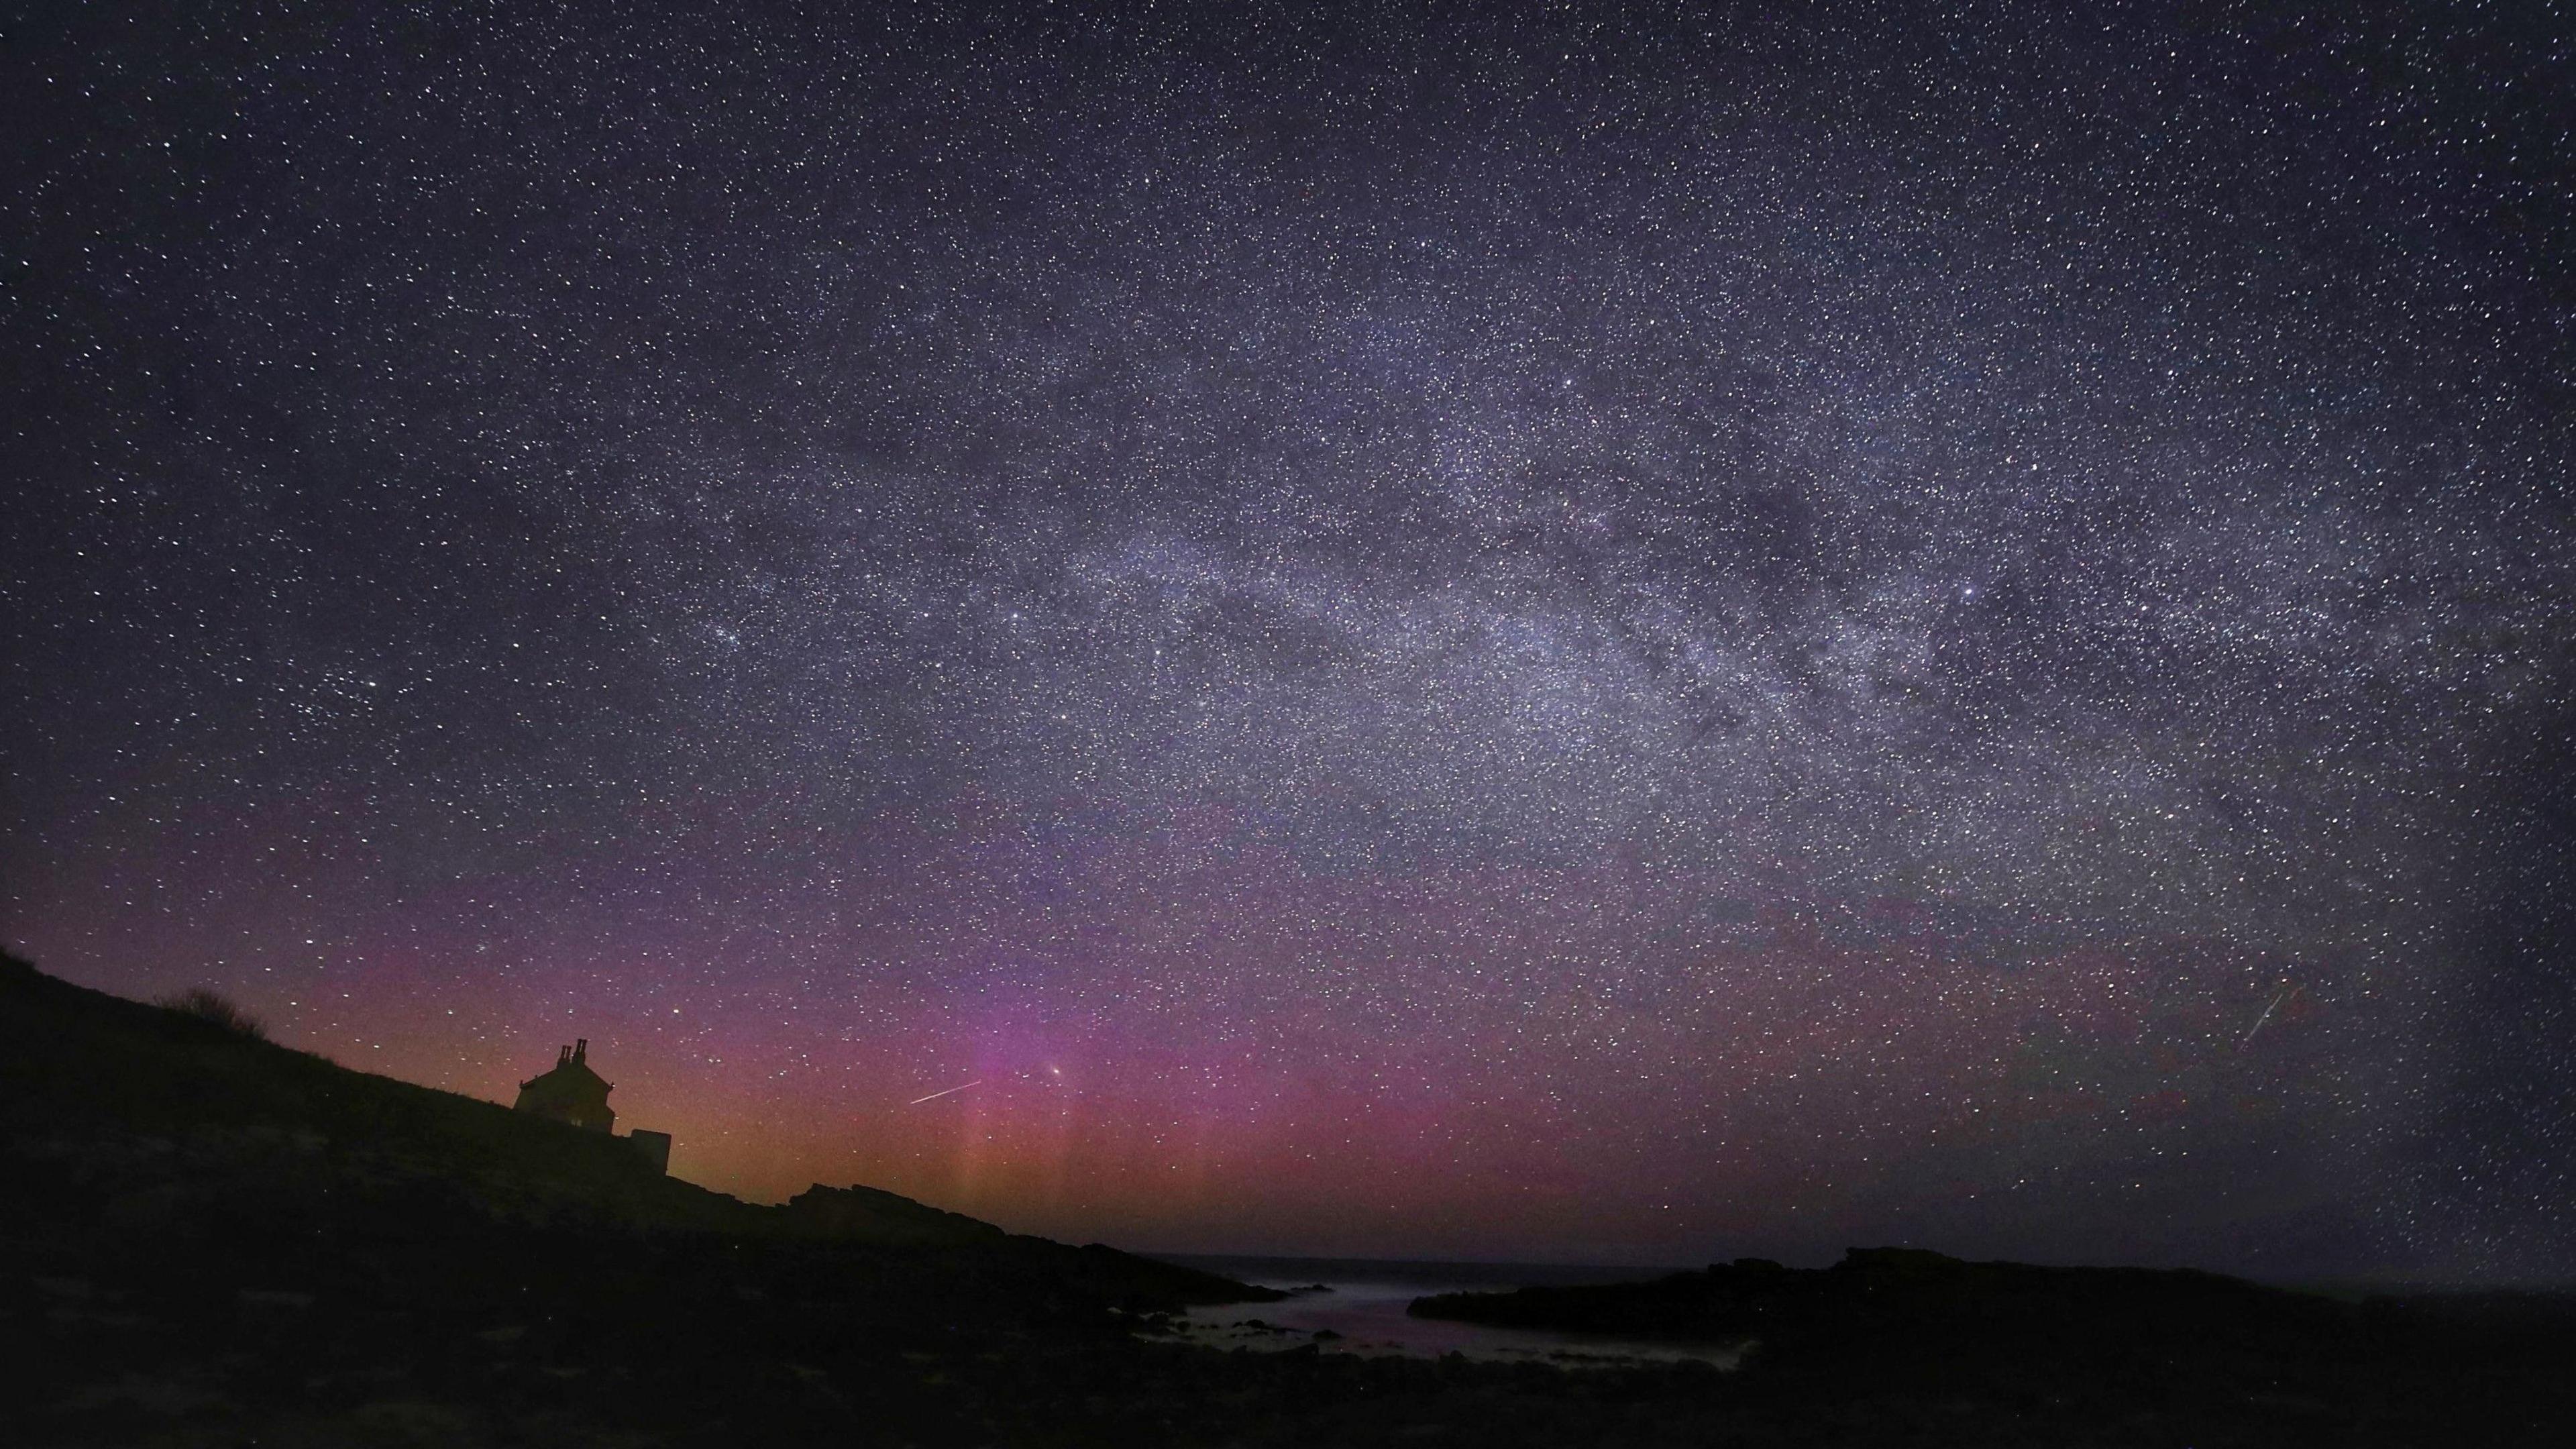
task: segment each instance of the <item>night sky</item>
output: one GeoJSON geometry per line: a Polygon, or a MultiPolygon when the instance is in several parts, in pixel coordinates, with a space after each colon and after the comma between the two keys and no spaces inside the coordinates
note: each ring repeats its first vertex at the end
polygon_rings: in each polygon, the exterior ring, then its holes
{"type": "Polygon", "coordinates": [[[768,1201],[817,1181],[872,1183],[1025,1230],[1136,1247],[1675,1262],[1902,1241],[1968,1255],[2195,1265],[2261,1274],[2536,1279],[2576,1275],[2576,787],[2557,755],[2576,718],[2576,18],[2558,6],[1922,5],[1410,7],[1362,20],[1288,6],[849,5],[697,17],[650,6],[37,6],[0,24],[1,938],[51,972],[136,997],[207,984],[334,1060],[500,1100],[581,1035],[627,1124],[673,1131],[678,1174],[768,1201]]]}

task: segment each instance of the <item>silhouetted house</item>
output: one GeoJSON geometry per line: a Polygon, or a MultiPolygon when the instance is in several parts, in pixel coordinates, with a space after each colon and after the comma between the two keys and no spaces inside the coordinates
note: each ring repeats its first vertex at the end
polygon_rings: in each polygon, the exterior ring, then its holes
{"type": "Polygon", "coordinates": [[[616,1114],[606,1101],[613,1086],[590,1069],[586,1061],[587,1039],[559,1049],[558,1061],[552,1069],[522,1084],[513,1109],[589,1130],[611,1133],[616,1114]]]}
{"type": "MultiPolygon", "coordinates": [[[[586,1063],[587,1039],[561,1048],[554,1068],[522,1084],[513,1109],[588,1130],[611,1134],[616,1114],[606,1101],[614,1086],[598,1076],[586,1063]]],[[[637,1129],[624,1138],[656,1171],[667,1173],[672,1140],[668,1133],[637,1129]]]]}

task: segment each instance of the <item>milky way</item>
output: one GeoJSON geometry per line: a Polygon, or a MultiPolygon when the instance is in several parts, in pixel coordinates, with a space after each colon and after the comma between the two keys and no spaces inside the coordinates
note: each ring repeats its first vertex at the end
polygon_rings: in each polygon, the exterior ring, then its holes
{"type": "Polygon", "coordinates": [[[2533,11],[2397,23],[2194,6],[1912,8],[1867,3],[1794,20],[1581,7],[1334,23],[1326,13],[856,7],[834,22],[658,13],[63,16],[12,23],[4,310],[9,438],[6,936],[45,968],[135,996],[209,984],[334,1059],[496,1098],[585,1035],[627,1122],[674,1131],[676,1172],[754,1197],[864,1180],[1031,1230],[1155,1247],[1691,1261],[1899,1240],[1966,1253],[2319,1274],[2528,1277],[2575,1273],[2568,865],[2576,344],[2569,31],[2533,11]]]}

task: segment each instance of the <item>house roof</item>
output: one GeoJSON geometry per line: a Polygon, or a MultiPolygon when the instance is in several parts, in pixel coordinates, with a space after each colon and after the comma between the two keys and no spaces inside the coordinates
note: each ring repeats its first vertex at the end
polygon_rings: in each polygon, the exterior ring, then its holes
{"type": "Polygon", "coordinates": [[[520,1084],[522,1091],[536,1090],[551,1095],[605,1095],[614,1088],[579,1059],[567,1059],[559,1062],[548,1071],[520,1084]]]}

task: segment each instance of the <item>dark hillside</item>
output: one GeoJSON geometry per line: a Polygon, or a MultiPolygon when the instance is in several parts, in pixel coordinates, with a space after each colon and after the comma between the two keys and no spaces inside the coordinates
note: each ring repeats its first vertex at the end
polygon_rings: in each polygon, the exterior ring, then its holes
{"type": "Polygon", "coordinates": [[[1270,1296],[1203,1272],[1096,1249],[1079,1253],[867,1186],[815,1187],[780,1208],[755,1205],[661,1174],[617,1139],[516,1113],[500,1105],[342,1067],[189,1011],[137,1003],[57,980],[14,958],[0,957],[0,1133],[29,1172],[24,1191],[62,1211],[84,1203],[125,1229],[199,1236],[193,1215],[236,1197],[312,1192],[432,1196],[495,1223],[718,1233],[739,1237],[811,1239],[850,1245],[979,1246],[1058,1256],[1065,1270],[1094,1281],[1114,1261],[1136,1293],[1179,1303],[1270,1296]]]}
{"type": "MultiPolygon", "coordinates": [[[[518,1388],[621,1384],[647,1402],[678,1394],[675,1412],[731,1418],[733,1395],[787,1373],[775,1355],[828,1345],[921,1380],[921,1362],[1035,1336],[1067,1351],[1126,1344],[1127,1322],[1112,1312],[1277,1296],[1194,1269],[1025,1237],[875,1189],[816,1187],[783,1207],[760,1207],[659,1174],[621,1142],[467,1098],[343,1068],[190,1012],[130,1002],[47,977],[22,961],[0,957],[0,1356],[58,1391],[0,1400],[0,1416],[79,1442],[118,1442],[183,1421],[232,1426],[306,1414],[346,1432],[345,1413],[398,1389],[444,1402],[511,1403],[518,1388]]],[[[949,1411],[934,1393],[913,1406],[934,1421],[949,1411]]],[[[789,1374],[796,1404],[815,1396],[789,1374]]]]}
{"type": "Polygon", "coordinates": [[[568,1214],[636,1226],[759,1233],[777,1214],[652,1171],[621,1141],[510,1112],[503,1106],[348,1069],[186,1012],[119,999],[46,976],[11,958],[0,966],[0,1124],[15,1156],[51,1166],[36,1173],[36,1185],[77,1196],[119,1183],[109,1195],[119,1213],[167,1216],[184,1231],[184,1204],[143,1184],[175,1174],[220,1180],[230,1171],[387,1183],[432,1177],[499,1217],[536,1222],[568,1214]]]}

